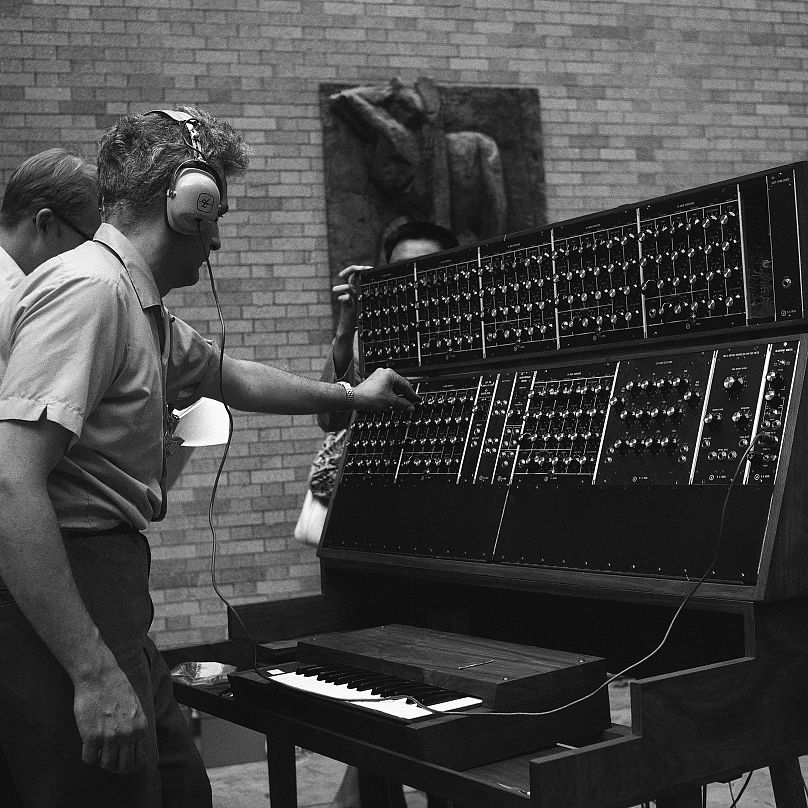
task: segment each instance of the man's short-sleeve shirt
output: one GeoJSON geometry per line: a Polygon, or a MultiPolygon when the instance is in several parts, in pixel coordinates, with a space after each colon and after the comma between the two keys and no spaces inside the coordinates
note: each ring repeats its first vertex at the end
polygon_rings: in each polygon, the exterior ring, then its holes
{"type": "Polygon", "coordinates": [[[2,301],[20,282],[24,280],[25,276],[21,269],[14,259],[9,255],[7,251],[0,246],[0,301],[2,301]]]}
{"type": "Polygon", "coordinates": [[[34,422],[42,417],[59,424],[73,434],[68,450],[49,477],[48,488],[61,528],[96,530],[123,522],[141,530],[161,511],[165,401],[189,404],[197,397],[196,388],[218,374],[218,350],[184,322],[165,313],[155,281],[143,257],[119,231],[106,223],[97,231],[94,242],[88,242],[41,265],[0,304],[0,372],[7,365],[0,382],[0,419],[34,422]],[[158,322],[162,320],[165,336],[162,354],[158,322]]]}

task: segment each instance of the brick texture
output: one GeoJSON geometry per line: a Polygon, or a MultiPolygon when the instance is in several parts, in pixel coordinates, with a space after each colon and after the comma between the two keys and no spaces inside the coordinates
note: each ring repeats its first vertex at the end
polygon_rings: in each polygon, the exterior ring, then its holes
{"type": "MultiPolygon", "coordinates": [[[[803,158],[808,154],[808,14],[804,0],[706,0],[695,8],[690,0],[624,1],[555,0],[541,3],[513,0],[452,2],[308,0],[234,0],[225,8],[215,0],[88,0],[2,3],[0,34],[0,182],[30,153],[58,144],[78,146],[92,157],[97,134],[123,113],[187,102],[202,106],[243,131],[254,149],[250,173],[231,187],[231,210],[221,227],[224,246],[213,262],[228,328],[227,345],[234,356],[268,362],[311,377],[319,373],[332,331],[328,265],[318,87],[320,82],[379,83],[397,75],[408,82],[423,74],[442,84],[537,88],[540,94],[549,219],[554,221],[803,158]]],[[[319,569],[313,550],[296,544],[291,534],[303,497],[308,465],[321,437],[312,417],[236,415],[232,451],[220,481],[215,512],[218,540],[216,575],[221,592],[235,603],[293,597],[319,590],[319,569]]],[[[226,612],[211,586],[208,500],[221,452],[212,448],[194,451],[174,489],[168,519],[149,530],[153,551],[154,636],[164,648],[216,640],[226,635],[226,612]]],[[[218,338],[219,324],[206,281],[170,295],[168,305],[204,333],[218,338]]]]}

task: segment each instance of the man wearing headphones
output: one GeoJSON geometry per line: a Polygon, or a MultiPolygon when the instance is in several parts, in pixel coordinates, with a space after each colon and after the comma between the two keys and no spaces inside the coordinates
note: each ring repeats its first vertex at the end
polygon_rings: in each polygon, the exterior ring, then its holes
{"type": "Polygon", "coordinates": [[[173,697],[167,668],[147,634],[153,612],[148,592],[149,548],[142,531],[165,513],[164,450],[172,406],[185,406],[201,396],[224,398],[236,408],[253,412],[312,413],[351,408],[411,410],[417,398],[408,382],[390,370],[379,370],[357,387],[307,380],[261,364],[230,358],[165,309],[161,298],[173,288],[195,284],[209,251],[221,248],[217,219],[227,211],[226,179],[247,169],[246,146],[234,129],[199,110],[187,108],[123,117],[99,142],[98,166],[103,223],[92,241],[42,266],[0,303],[0,360],[8,363],[0,388],[0,713],[0,739],[24,804],[41,808],[107,806],[144,808],[211,805],[210,788],[204,768],[173,697]]]}

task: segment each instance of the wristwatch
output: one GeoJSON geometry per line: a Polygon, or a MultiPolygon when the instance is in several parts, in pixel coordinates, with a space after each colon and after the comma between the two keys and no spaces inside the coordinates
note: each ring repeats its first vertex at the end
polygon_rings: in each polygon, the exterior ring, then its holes
{"type": "Polygon", "coordinates": [[[346,410],[354,410],[354,399],[355,399],[353,387],[346,381],[338,381],[337,384],[343,387],[346,395],[345,406],[341,409],[346,410]]]}

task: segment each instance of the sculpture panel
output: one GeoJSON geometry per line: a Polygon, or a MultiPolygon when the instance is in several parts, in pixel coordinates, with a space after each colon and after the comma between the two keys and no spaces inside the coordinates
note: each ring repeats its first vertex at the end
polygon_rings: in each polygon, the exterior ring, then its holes
{"type": "Polygon", "coordinates": [[[333,276],[347,263],[381,264],[380,248],[386,234],[405,219],[425,219],[453,230],[462,244],[542,225],[546,222],[538,93],[534,90],[475,87],[439,87],[425,77],[408,86],[395,78],[385,84],[369,86],[321,85],[320,92],[323,124],[330,262],[333,276]]]}

